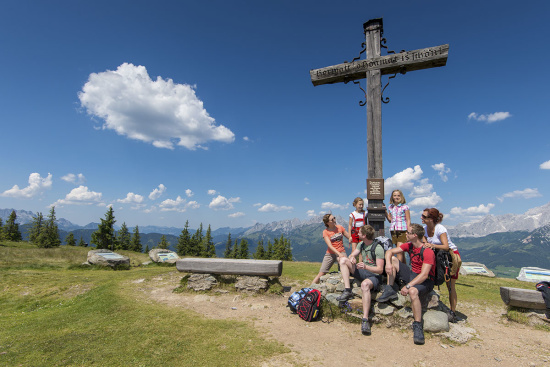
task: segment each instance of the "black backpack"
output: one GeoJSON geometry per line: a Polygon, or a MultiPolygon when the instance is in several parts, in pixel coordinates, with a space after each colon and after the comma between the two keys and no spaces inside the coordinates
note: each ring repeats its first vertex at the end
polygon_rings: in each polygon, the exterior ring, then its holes
{"type": "MultiPolygon", "coordinates": [[[[436,249],[434,249],[435,257],[435,277],[430,275],[429,274],[429,279],[434,280],[434,285],[439,286],[445,282],[449,283],[450,279],[450,271],[452,264],[452,259],[448,251],[436,249]]],[[[425,247],[422,247],[419,254],[413,255],[412,251],[413,247],[411,242],[411,246],[409,250],[409,256],[411,259],[411,264],[414,256],[420,256],[422,263],[424,260],[423,254],[425,247]]]]}
{"type": "Polygon", "coordinates": [[[320,316],[320,309],[321,295],[320,291],[316,289],[312,289],[300,300],[297,306],[297,312],[300,318],[308,322],[317,320],[320,316]]]}

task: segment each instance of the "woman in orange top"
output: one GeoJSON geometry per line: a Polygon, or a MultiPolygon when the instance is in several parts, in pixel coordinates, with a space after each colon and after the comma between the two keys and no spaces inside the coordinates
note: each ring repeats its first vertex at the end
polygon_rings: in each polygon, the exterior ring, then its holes
{"type": "Polygon", "coordinates": [[[343,226],[337,225],[335,217],[331,214],[327,214],[322,218],[326,228],[323,232],[323,237],[328,248],[325,254],[319,273],[313,280],[313,284],[319,283],[320,277],[328,273],[334,262],[338,262],[339,257],[347,257],[343,243],[343,237],[346,237],[351,242],[351,235],[345,230],[343,226]]]}

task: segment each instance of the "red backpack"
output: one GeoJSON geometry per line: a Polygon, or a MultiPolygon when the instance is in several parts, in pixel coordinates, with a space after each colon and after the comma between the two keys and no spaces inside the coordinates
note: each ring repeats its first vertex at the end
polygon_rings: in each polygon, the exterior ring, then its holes
{"type": "Polygon", "coordinates": [[[318,319],[320,315],[320,309],[321,295],[320,291],[316,289],[312,289],[302,298],[298,304],[297,308],[297,312],[300,318],[308,322],[314,321],[318,319]]]}

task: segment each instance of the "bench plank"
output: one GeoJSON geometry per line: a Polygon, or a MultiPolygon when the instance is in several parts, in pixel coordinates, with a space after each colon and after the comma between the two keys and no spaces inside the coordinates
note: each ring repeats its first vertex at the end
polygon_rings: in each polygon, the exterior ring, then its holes
{"type": "Polygon", "coordinates": [[[546,309],[545,303],[543,298],[542,293],[536,290],[530,290],[517,288],[507,287],[500,287],[500,294],[502,299],[505,304],[510,306],[526,308],[535,309],[546,309]]]}
{"type": "Polygon", "coordinates": [[[282,273],[282,261],[278,260],[263,260],[241,259],[209,258],[184,258],[176,261],[176,267],[178,271],[196,273],[214,274],[237,275],[270,276],[280,276],[282,273]]]}

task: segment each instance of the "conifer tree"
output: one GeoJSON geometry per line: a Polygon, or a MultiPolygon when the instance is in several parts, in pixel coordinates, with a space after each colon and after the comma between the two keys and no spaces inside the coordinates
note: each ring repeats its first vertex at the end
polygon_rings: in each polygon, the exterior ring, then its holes
{"type": "Polygon", "coordinates": [[[49,213],[48,218],[45,223],[43,230],[39,237],[39,247],[49,248],[58,247],[60,246],[61,242],[59,235],[58,230],[57,222],[55,212],[55,206],[52,206],[49,213]]]}
{"type": "Polygon", "coordinates": [[[150,250],[149,249],[148,243],[145,248],[144,253],[149,253],[150,250]]]}
{"type": "Polygon", "coordinates": [[[4,234],[3,223],[2,218],[0,218],[0,240],[1,242],[4,238],[4,234]]]}
{"type": "Polygon", "coordinates": [[[157,244],[157,248],[162,249],[168,249],[170,244],[168,243],[165,235],[162,235],[161,238],[160,242],[157,244]]]}
{"type": "Polygon", "coordinates": [[[284,245],[283,260],[287,261],[291,261],[293,260],[291,244],[289,239],[284,239],[284,245]]]}
{"type": "Polygon", "coordinates": [[[270,240],[268,240],[268,244],[267,248],[266,259],[271,260],[269,259],[274,259],[273,254],[273,246],[270,240]]]}
{"type": "Polygon", "coordinates": [[[19,225],[16,221],[17,216],[15,211],[14,209],[8,218],[8,219],[3,229],[4,238],[8,241],[10,241],[17,242],[22,240],[22,236],[19,230],[19,225]]]}
{"type": "Polygon", "coordinates": [[[191,238],[191,255],[197,257],[204,257],[206,252],[203,241],[203,229],[202,222],[199,227],[195,233],[191,238]]]}
{"type": "Polygon", "coordinates": [[[264,248],[263,244],[263,240],[259,240],[258,243],[256,250],[253,256],[255,260],[256,259],[259,260],[264,259],[266,254],[264,248]]]}
{"type": "Polygon", "coordinates": [[[111,205],[105,215],[105,219],[100,219],[101,222],[98,226],[98,230],[92,233],[91,242],[95,244],[97,249],[107,249],[114,250],[115,239],[114,224],[116,221],[114,217],[114,211],[111,205]]]}
{"type": "Polygon", "coordinates": [[[138,225],[136,225],[133,231],[133,233],[129,249],[132,251],[139,252],[141,253],[143,249],[142,248],[141,240],[138,225]]]}
{"type": "Polygon", "coordinates": [[[238,241],[238,239],[235,239],[235,241],[233,249],[231,254],[231,258],[235,259],[239,258],[240,252],[238,241]]]}
{"type": "Polygon", "coordinates": [[[66,236],[65,241],[66,245],[69,246],[75,246],[76,244],[76,238],[75,240],[73,232],[71,232],[66,236]]]}
{"type": "Polygon", "coordinates": [[[81,236],[79,241],[78,246],[83,247],[87,247],[88,245],[83,239],[83,237],[81,236]]]}
{"type": "Polygon", "coordinates": [[[131,236],[129,232],[128,228],[125,222],[124,221],[121,227],[121,228],[117,233],[117,249],[125,250],[129,250],[130,248],[131,236]]]}
{"type": "Polygon", "coordinates": [[[42,231],[43,233],[44,225],[44,220],[43,216],[41,212],[37,212],[36,216],[34,217],[30,228],[29,229],[28,233],[29,237],[29,242],[36,245],[40,247],[40,238],[42,231]]]}
{"type": "Polygon", "coordinates": [[[205,252],[205,257],[210,258],[215,258],[216,256],[216,252],[215,247],[211,234],[211,226],[209,225],[205,236],[203,240],[204,244],[205,252]]]}
{"type": "Polygon", "coordinates": [[[239,257],[237,258],[244,259],[248,259],[249,257],[248,243],[246,239],[242,238],[240,242],[239,255],[239,257]]]}
{"type": "Polygon", "coordinates": [[[190,249],[191,247],[191,239],[190,234],[188,229],[189,227],[189,223],[187,219],[185,226],[180,235],[178,239],[178,243],[176,249],[177,254],[180,256],[189,256],[191,251],[190,249]]]}
{"type": "Polygon", "coordinates": [[[226,258],[231,258],[232,252],[232,244],[231,233],[229,233],[228,236],[227,243],[226,241],[226,246],[223,257],[226,258]]]}

